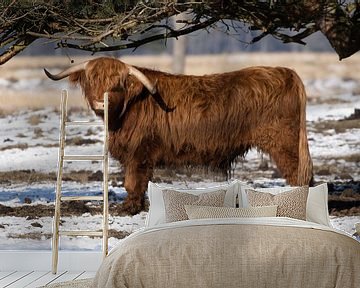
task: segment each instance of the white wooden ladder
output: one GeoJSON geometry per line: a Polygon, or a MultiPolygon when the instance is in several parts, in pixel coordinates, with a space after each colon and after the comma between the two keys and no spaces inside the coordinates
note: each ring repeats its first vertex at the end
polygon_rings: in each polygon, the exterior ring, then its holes
{"type": "Polygon", "coordinates": [[[53,223],[52,252],[52,273],[55,274],[57,273],[59,245],[59,237],[63,235],[66,236],[83,236],[102,237],[102,245],[103,257],[107,256],[108,250],[108,166],[109,162],[108,158],[108,93],[104,93],[104,101],[103,105],[104,111],[104,121],[68,121],[67,114],[67,103],[68,95],[67,90],[63,90],[61,94],[61,108],[60,125],[59,148],[58,167],[54,216],[53,223]],[[103,191],[102,196],[62,196],[62,181],[64,161],[103,161],[103,191]],[[94,201],[103,201],[103,212],[102,227],[99,231],[83,230],[59,231],[61,204],[62,201],[79,201],[77,200],[94,201]],[[75,125],[78,126],[104,126],[104,140],[103,155],[65,155],[64,151],[65,149],[66,127],[75,125]]]}

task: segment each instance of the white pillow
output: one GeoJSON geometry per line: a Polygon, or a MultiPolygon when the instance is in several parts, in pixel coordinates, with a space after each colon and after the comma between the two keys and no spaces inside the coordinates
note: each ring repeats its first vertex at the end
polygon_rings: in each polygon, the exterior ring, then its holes
{"type": "Polygon", "coordinates": [[[189,205],[185,205],[184,207],[186,211],[187,215],[189,219],[222,218],[238,218],[261,217],[276,217],[277,211],[277,205],[269,206],[243,208],[221,207],[205,206],[189,205]]]}
{"type": "MultiPolygon", "coordinates": [[[[307,201],[306,210],[306,220],[312,222],[320,224],[331,227],[328,210],[328,192],[327,183],[323,183],[315,187],[310,187],[307,201]]],[[[240,194],[238,195],[239,203],[239,207],[249,207],[246,194],[245,189],[254,189],[251,187],[241,182],[238,182],[240,186],[240,194]]],[[[270,193],[275,195],[280,193],[288,191],[296,187],[275,187],[273,188],[261,188],[255,189],[256,191],[270,193]]]]}
{"type": "Polygon", "coordinates": [[[165,208],[162,190],[172,190],[189,193],[195,195],[199,195],[203,193],[213,192],[220,190],[226,190],[226,193],[224,203],[225,207],[236,207],[236,198],[238,193],[239,187],[239,181],[234,181],[228,184],[221,185],[212,187],[191,189],[179,189],[174,187],[168,186],[162,186],[153,182],[149,181],[148,184],[148,196],[150,204],[148,213],[145,225],[147,227],[151,227],[159,224],[166,223],[165,212],[165,208]]]}

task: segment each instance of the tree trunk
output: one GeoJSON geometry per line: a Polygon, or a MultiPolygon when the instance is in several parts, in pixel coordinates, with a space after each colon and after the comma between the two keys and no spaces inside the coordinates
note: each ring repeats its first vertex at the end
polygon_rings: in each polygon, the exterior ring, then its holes
{"type": "MultiPolygon", "coordinates": [[[[172,72],[176,74],[183,74],[185,70],[185,65],[186,51],[187,41],[186,36],[181,36],[173,39],[173,44],[172,65],[172,72]]],[[[174,23],[175,29],[177,29],[181,28],[183,24],[176,23],[177,20],[183,20],[187,16],[183,14],[180,14],[175,17],[174,18],[174,23]]]]}

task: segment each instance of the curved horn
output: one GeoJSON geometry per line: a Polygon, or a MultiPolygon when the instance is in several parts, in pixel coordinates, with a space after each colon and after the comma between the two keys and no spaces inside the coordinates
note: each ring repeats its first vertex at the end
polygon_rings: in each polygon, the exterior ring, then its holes
{"type": "Polygon", "coordinates": [[[52,74],[47,70],[44,67],[44,71],[47,76],[48,77],[53,80],[58,81],[56,80],[60,80],[68,76],[73,73],[86,69],[86,66],[88,62],[85,62],[72,66],[56,75],[52,74]]]}
{"type": "Polygon", "coordinates": [[[134,76],[148,89],[151,94],[155,94],[156,92],[156,87],[150,81],[147,76],[146,76],[140,71],[134,67],[129,65],[127,65],[127,66],[129,70],[129,75],[133,75],[134,76]]]}

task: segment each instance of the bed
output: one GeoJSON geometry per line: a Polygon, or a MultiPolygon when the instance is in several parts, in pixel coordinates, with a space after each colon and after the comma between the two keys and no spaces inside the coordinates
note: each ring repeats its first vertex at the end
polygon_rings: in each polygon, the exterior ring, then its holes
{"type": "Polygon", "coordinates": [[[149,182],[149,192],[150,208],[146,227],[128,237],[112,250],[99,269],[93,283],[93,287],[277,287],[360,287],[360,243],[348,235],[331,228],[327,208],[327,188],[326,184],[313,188],[280,188],[256,190],[238,181],[211,188],[178,191],[172,187],[163,187],[149,182]],[[306,207],[298,210],[299,205],[306,207]]]}

